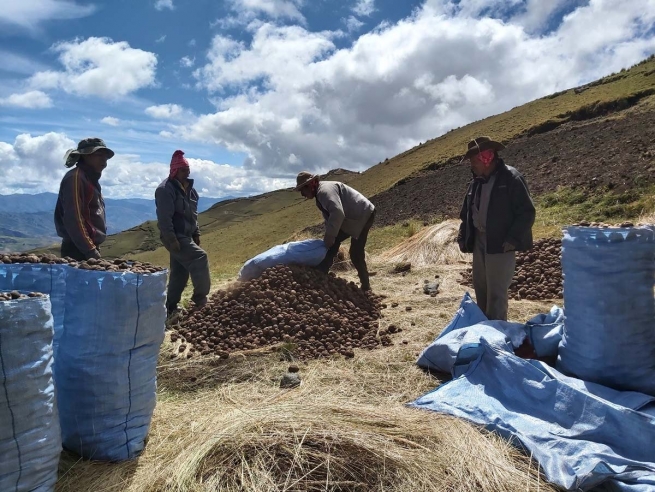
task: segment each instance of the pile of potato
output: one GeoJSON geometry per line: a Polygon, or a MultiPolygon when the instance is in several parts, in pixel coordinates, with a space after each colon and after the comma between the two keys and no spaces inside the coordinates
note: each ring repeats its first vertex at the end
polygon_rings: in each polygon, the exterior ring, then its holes
{"type": "Polygon", "coordinates": [[[19,300],[23,299],[40,297],[44,297],[44,294],[36,292],[32,292],[25,294],[21,293],[17,291],[12,291],[8,292],[3,290],[0,294],[0,302],[9,301],[19,300]]]}
{"type": "MultiPolygon", "coordinates": [[[[542,300],[562,298],[563,292],[561,261],[561,239],[546,238],[535,241],[532,250],[525,252],[517,252],[516,257],[516,271],[509,292],[512,299],[542,300]]],[[[462,284],[472,287],[472,271],[470,267],[462,276],[462,284]]]]}
{"type": "Polygon", "coordinates": [[[333,274],[327,275],[310,268],[295,266],[278,266],[266,270],[258,279],[239,284],[228,290],[215,293],[206,306],[183,316],[171,337],[172,341],[183,340],[178,350],[185,353],[189,343],[194,351],[204,355],[215,354],[227,359],[230,352],[250,350],[285,342],[285,347],[295,358],[306,359],[340,355],[353,358],[355,348],[371,349],[392,344],[387,332],[378,332],[378,321],[382,307],[380,298],[333,274]]]}
{"type": "Polygon", "coordinates": [[[109,260],[103,259],[91,259],[79,262],[68,257],[61,258],[51,254],[45,254],[39,255],[27,253],[22,253],[18,254],[5,254],[0,256],[0,263],[7,264],[47,264],[51,265],[58,264],[65,264],[76,268],[95,271],[122,272],[126,271],[130,272],[143,274],[156,273],[164,270],[163,268],[147,263],[122,259],[109,260]]]}

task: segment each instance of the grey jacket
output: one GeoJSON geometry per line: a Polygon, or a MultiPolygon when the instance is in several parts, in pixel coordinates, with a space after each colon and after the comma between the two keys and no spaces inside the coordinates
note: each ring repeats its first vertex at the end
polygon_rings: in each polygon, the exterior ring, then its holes
{"type": "Polygon", "coordinates": [[[106,229],[105,204],[101,192],[99,181],[100,176],[85,166],[79,165],[67,172],[61,182],[59,193],[54,215],[54,220],[57,233],[64,241],[72,242],[78,250],[88,258],[94,257],[98,254],[96,248],[106,240],[106,229]]]}
{"type": "Polygon", "coordinates": [[[341,182],[329,181],[320,181],[316,196],[316,203],[324,218],[326,225],[326,236],[336,238],[340,230],[354,238],[358,238],[375,208],[371,202],[359,192],[341,182]]]}
{"type": "Polygon", "coordinates": [[[186,192],[178,180],[166,178],[157,188],[155,194],[156,210],[161,240],[167,248],[177,237],[192,237],[200,234],[197,219],[198,215],[197,208],[199,197],[193,186],[193,179],[188,179],[189,183],[186,192]]]}

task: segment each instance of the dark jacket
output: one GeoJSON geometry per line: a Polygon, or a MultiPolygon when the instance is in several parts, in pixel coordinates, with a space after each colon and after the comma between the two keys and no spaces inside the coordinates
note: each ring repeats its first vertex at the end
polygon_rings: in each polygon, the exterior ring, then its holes
{"type": "MultiPolygon", "coordinates": [[[[532,229],[535,218],[535,209],[525,179],[515,168],[506,165],[501,158],[497,165],[497,173],[490,196],[486,222],[486,253],[491,254],[503,253],[503,243],[508,242],[514,245],[516,251],[525,251],[531,249],[533,244],[532,229]]],[[[461,223],[457,240],[460,248],[463,252],[472,253],[474,249],[475,236],[476,230],[473,225],[472,202],[482,181],[474,178],[469,185],[460,214],[461,223]]]]}
{"type": "Polygon", "coordinates": [[[105,206],[99,182],[100,176],[82,164],[78,164],[75,168],[67,172],[61,182],[59,193],[54,215],[54,220],[57,233],[65,242],[72,242],[78,250],[88,258],[97,256],[97,246],[103,243],[106,238],[106,225],[105,206]]]}
{"type": "Polygon", "coordinates": [[[187,237],[200,236],[197,219],[198,215],[197,209],[199,197],[193,186],[193,180],[189,178],[186,193],[179,180],[167,178],[157,188],[155,194],[156,210],[161,239],[166,248],[178,237],[187,237]]]}

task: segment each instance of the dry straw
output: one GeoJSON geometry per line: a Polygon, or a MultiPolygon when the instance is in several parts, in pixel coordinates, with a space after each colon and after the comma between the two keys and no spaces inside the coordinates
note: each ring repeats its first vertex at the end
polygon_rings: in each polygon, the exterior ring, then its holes
{"type": "Polygon", "coordinates": [[[387,263],[394,263],[409,262],[414,267],[424,267],[434,265],[443,265],[454,264],[466,260],[466,256],[460,252],[456,240],[460,221],[452,220],[447,220],[437,224],[423,229],[397,246],[381,254],[378,259],[387,263]]]}

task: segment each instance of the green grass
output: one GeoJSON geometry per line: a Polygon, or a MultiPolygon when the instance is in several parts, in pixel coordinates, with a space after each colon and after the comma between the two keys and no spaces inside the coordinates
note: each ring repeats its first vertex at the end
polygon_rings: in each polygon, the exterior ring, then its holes
{"type": "Polygon", "coordinates": [[[534,230],[536,237],[556,237],[560,235],[562,226],[586,220],[593,222],[619,223],[625,221],[634,221],[655,209],[655,185],[646,187],[637,187],[627,191],[618,193],[605,190],[597,190],[593,192],[573,189],[569,187],[560,187],[557,191],[542,195],[535,200],[537,208],[537,217],[534,230]]]}

